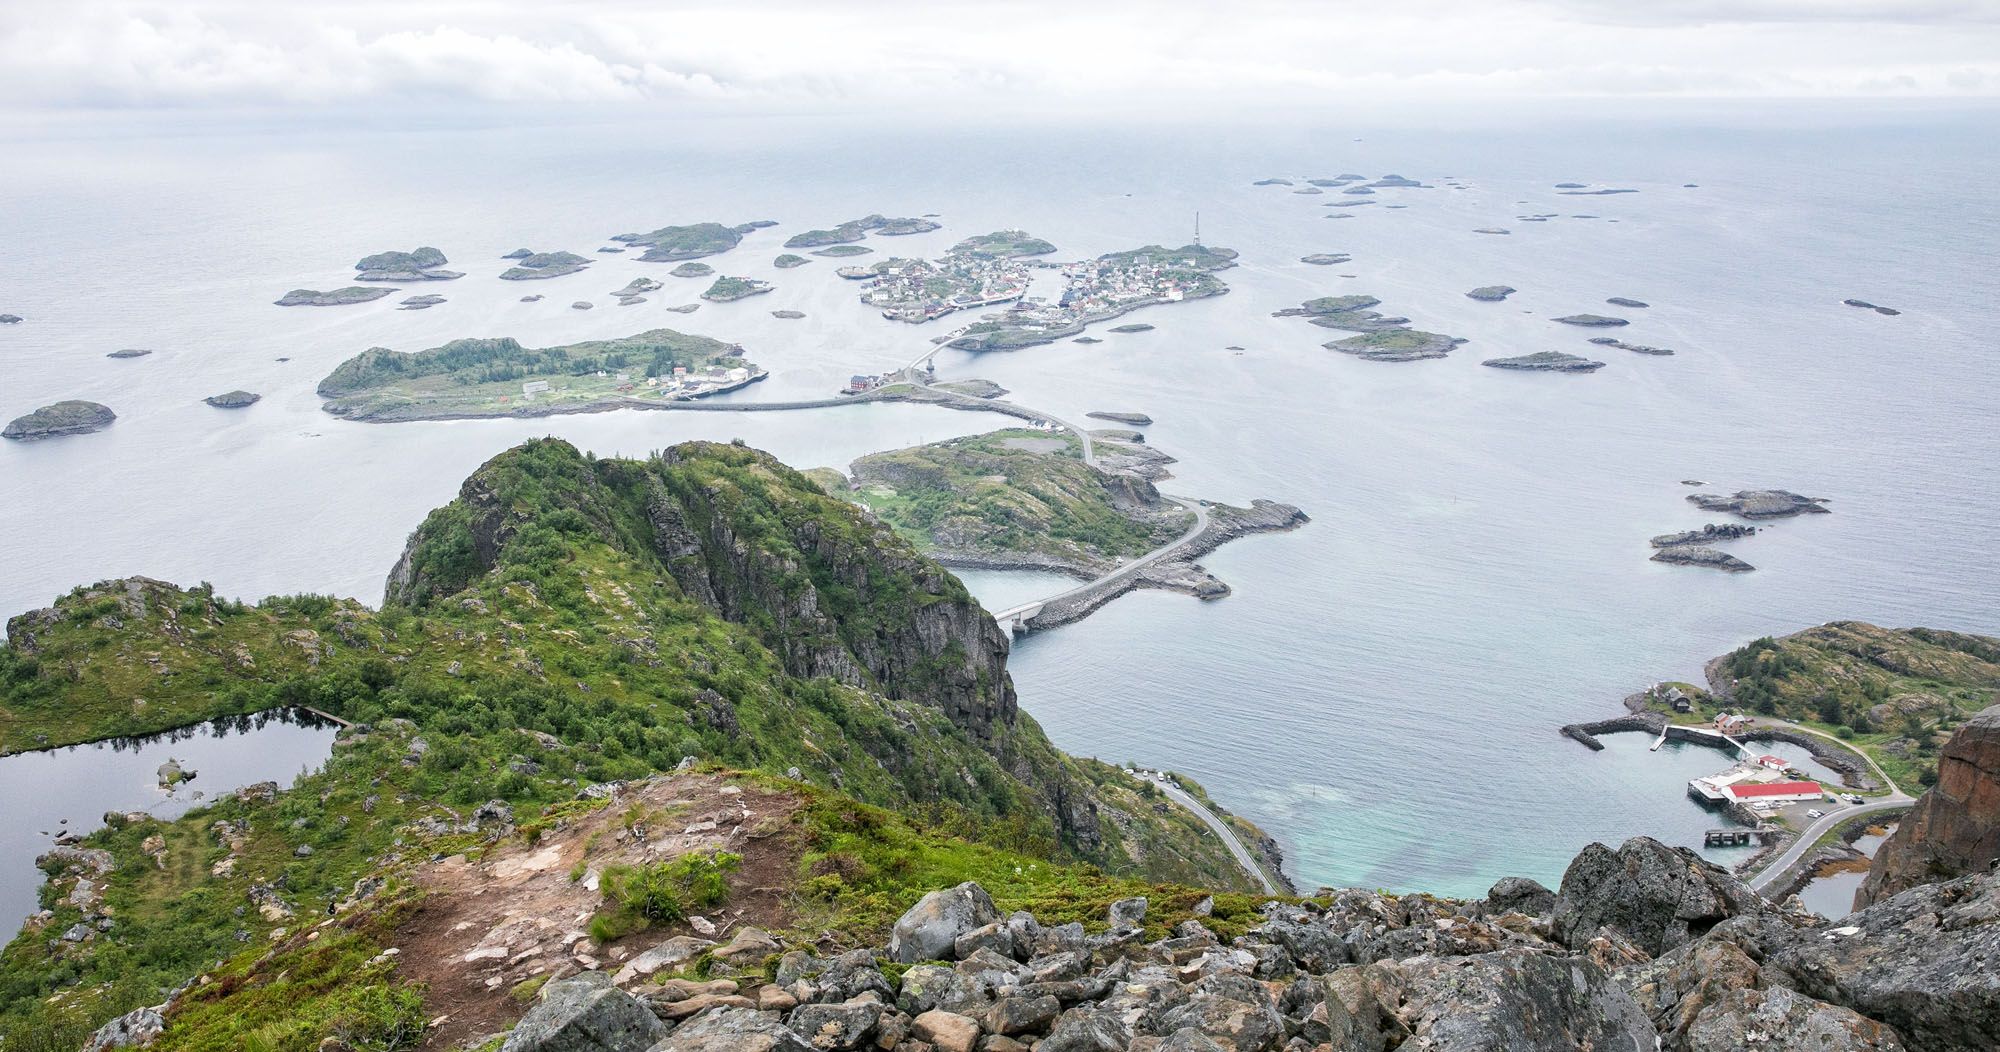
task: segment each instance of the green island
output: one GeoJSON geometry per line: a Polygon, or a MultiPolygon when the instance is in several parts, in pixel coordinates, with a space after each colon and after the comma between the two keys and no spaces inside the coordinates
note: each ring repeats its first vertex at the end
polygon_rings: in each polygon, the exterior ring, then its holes
{"type": "Polygon", "coordinates": [[[515,264],[499,276],[503,280],[532,280],[558,277],[579,272],[590,264],[590,258],[566,251],[540,253],[530,253],[524,256],[514,256],[515,264]]]}
{"type": "Polygon", "coordinates": [[[414,531],[376,611],[352,600],[297,594],[246,604],[144,578],[100,582],[12,620],[0,658],[0,752],[176,727],[197,719],[310,706],[345,723],[326,765],[295,782],[220,794],[177,820],[112,814],[104,828],[44,858],[43,908],[0,953],[0,1031],[9,1049],[77,1049],[108,1019],[154,1025],[157,1050],[494,1048],[544,984],[574,970],[568,917],[587,917],[592,949],[628,984],[647,977],[767,983],[780,940],[829,952],[878,943],[917,896],[976,879],[1001,907],[1098,928],[1111,904],[1146,895],[1149,927],[1197,918],[1227,938],[1259,923],[1249,878],[1215,837],[1153,785],[1111,765],[1061,754],[1014,701],[1003,635],[958,582],[895,534],[765,454],[740,446],[689,442],[642,461],[593,458],[558,440],[535,440],[492,459],[414,531]],[[743,926],[728,945],[694,940],[695,913],[726,909],[743,926]],[[686,828],[671,855],[651,854],[652,837],[686,828]],[[562,917],[544,930],[506,917],[562,917]]]}
{"type": "Polygon", "coordinates": [[[953,254],[992,259],[1024,257],[1054,253],[1057,249],[1051,242],[1029,235],[1026,231],[1014,229],[973,236],[956,243],[949,251],[953,254]]]}
{"type": "Polygon", "coordinates": [[[689,225],[667,226],[645,233],[629,233],[614,236],[611,240],[647,249],[640,257],[641,262],[671,262],[692,259],[717,254],[735,248],[745,234],[770,224],[759,222],[728,226],[713,221],[689,225]]]}
{"type": "Polygon", "coordinates": [[[506,416],[535,416],[626,407],[642,408],[736,389],[763,377],[763,371],[744,359],[741,346],[669,329],[655,329],[629,337],[531,349],[510,338],[462,339],[413,354],[375,347],[340,364],[317,386],[326,412],[349,419],[378,422],[506,416]]]}
{"type": "Polygon", "coordinates": [[[714,302],[729,302],[772,291],[774,286],[770,283],[758,279],[728,276],[717,277],[711,286],[700,295],[702,299],[714,302]]]}
{"type": "Polygon", "coordinates": [[[810,248],[849,243],[861,240],[871,233],[886,236],[897,236],[924,233],[940,229],[940,225],[931,219],[909,217],[889,218],[876,213],[861,218],[847,221],[831,228],[810,230],[793,236],[784,243],[785,248],[810,248]]]}
{"type": "Polygon", "coordinates": [[[779,269],[792,269],[812,262],[807,257],[791,253],[783,253],[774,258],[773,266],[779,269]]]}
{"type": "Polygon", "coordinates": [[[918,549],[950,566],[1032,565],[1087,578],[1169,542],[1187,530],[1193,515],[1162,499],[1150,480],[1085,464],[1080,440],[1071,432],[1016,428],[865,456],[853,462],[846,477],[828,468],[809,473],[832,492],[854,501],[912,541],[918,549]]]}
{"type": "Polygon", "coordinates": [[[1938,750],[1953,730],[1984,708],[2000,702],[2000,639],[1928,628],[1888,629],[1857,621],[1837,621],[1782,637],[1758,639],[1707,663],[1705,685],[1666,683],[1646,696],[1646,706],[1681,724],[1704,724],[1727,712],[1779,719],[1834,736],[1865,754],[1906,791],[1914,793],[1936,781],[1938,750]],[[1692,702],[1690,712],[1675,711],[1664,691],[1675,686],[1692,702]]]}
{"type": "Polygon", "coordinates": [[[279,306],[337,306],[370,302],[394,294],[394,289],[381,287],[350,286],[326,291],[307,289],[294,289],[284,294],[275,304],[279,306]]]}

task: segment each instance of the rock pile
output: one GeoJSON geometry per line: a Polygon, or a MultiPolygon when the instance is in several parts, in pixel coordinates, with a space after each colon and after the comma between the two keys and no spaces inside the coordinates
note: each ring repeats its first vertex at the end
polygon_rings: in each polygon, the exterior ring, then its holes
{"type": "Polygon", "coordinates": [[[1916,889],[1846,919],[1839,928],[1770,903],[1691,852],[1639,837],[1616,850],[1595,844],[1573,861],[1557,893],[1527,879],[1502,880],[1484,900],[1462,901],[1346,889],[1295,902],[1268,901],[1247,933],[1225,940],[1197,919],[1149,932],[1144,898],[1113,903],[1101,932],[1077,924],[1045,925],[1024,911],[1004,915],[976,882],[928,894],[896,923],[886,947],[823,957],[797,948],[778,957],[769,982],[672,978],[623,991],[599,974],[554,981],[507,1042],[506,1052],[667,1052],[859,1050],[890,1052],[1413,1052],[1569,1050],[1706,1052],[1742,1048],[1939,1052],[1983,1046],[2000,1027],[2000,974],[1985,965],[2000,948],[2000,878],[1989,874],[1916,889]]]}

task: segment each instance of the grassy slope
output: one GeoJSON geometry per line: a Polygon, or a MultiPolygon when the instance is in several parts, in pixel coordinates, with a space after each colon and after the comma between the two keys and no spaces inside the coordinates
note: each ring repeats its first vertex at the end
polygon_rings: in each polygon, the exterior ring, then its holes
{"type": "Polygon", "coordinates": [[[860,490],[848,494],[926,551],[1030,553],[1085,567],[1108,565],[1118,558],[1140,555],[1178,535],[1188,524],[1185,512],[1141,517],[1119,509],[1116,498],[1131,499],[1125,483],[1082,463],[1080,442],[1071,434],[1011,429],[863,457],[852,465],[860,490]],[[1007,442],[1062,442],[1062,449],[1046,452],[1009,448],[1007,442]]]}
{"type": "MultiPolygon", "coordinates": [[[[832,886],[807,863],[798,876],[833,930],[872,939],[918,892],[974,876],[995,883],[996,896],[1055,915],[1088,913],[1149,879],[1241,888],[1246,880],[1190,817],[1106,765],[1061,756],[1025,715],[983,748],[926,701],[786,674],[770,624],[729,622],[687,597],[634,535],[643,509],[617,479],[637,472],[719,497],[746,544],[777,546],[803,520],[824,544],[903,545],[764,455],[728,447],[682,447],[678,464],[590,461],[562,443],[532,443],[487,465],[511,529],[492,571],[480,571],[463,504],[433,512],[413,549],[417,601],[371,611],[354,602],[296,595],[245,607],[157,583],[114,583],[74,592],[0,651],[0,722],[6,748],[130,733],[217,715],[305,703],[374,729],[345,737],[327,766],[269,804],[224,798],[177,821],[107,829],[89,839],[118,858],[105,895],[111,931],[52,952],[49,939],[82,918],[59,879],[43,892],[53,915],[0,950],[0,1028],[13,1052],[147,1003],[201,971],[213,978],[177,1015],[172,1048],[313,1048],[325,1034],[391,1031],[414,1011],[387,965],[370,964],[394,915],[400,866],[479,844],[476,835],[426,833],[408,824],[429,815],[455,824],[485,800],[506,800],[529,830],[543,810],[573,807],[582,786],[664,770],[690,755],[773,776],[794,766],[834,814],[873,815],[859,831],[831,821],[814,834],[820,850],[852,852],[864,863],[832,886]],[[1090,860],[1131,876],[1108,876],[1059,844],[1023,779],[1061,777],[1092,787],[1104,840],[1090,860]],[[307,943],[301,927],[371,874],[390,877],[390,888],[307,943]],[[298,917],[267,920],[253,907],[252,884],[274,886],[298,917]],[[229,852],[215,822],[246,822],[233,872],[210,874],[229,852]],[[158,864],[142,848],[156,834],[166,846],[158,864]]],[[[822,591],[848,629],[872,632],[925,599],[891,577],[874,598],[822,591]]],[[[1198,892],[1157,892],[1191,904],[1198,892]]]]}

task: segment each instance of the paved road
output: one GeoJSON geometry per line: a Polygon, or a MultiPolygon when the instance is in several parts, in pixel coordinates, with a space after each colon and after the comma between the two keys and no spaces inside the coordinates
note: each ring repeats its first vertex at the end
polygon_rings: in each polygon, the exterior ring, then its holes
{"type": "Polygon", "coordinates": [[[1280,889],[1224,821],[1196,799],[1169,780],[1156,778],[1141,772],[1131,772],[1157,786],[1172,800],[1194,814],[1219,836],[1241,867],[1256,878],[1269,894],[1281,894],[1280,889]]]}
{"type": "Polygon", "coordinates": [[[1838,825],[1859,816],[1908,807],[1913,803],[1913,799],[1898,792],[1891,797],[1833,811],[1810,825],[1795,839],[1792,845],[1747,882],[1752,889],[1762,892],[1798,863],[1801,858],[1811,850],[1820,838],[1838,825]]]}
{"type": "Polygon", "coordinates": [[[1193,540],[1209,527],[1209,511],[1199,501],[1162,494],[1167,499],[1194,513],[1195,521],[1192,527],[1178,538],[1139,557],[1128,561],[1102,576],[1051,596],[1017,605],[994,614],[996,621],[1007,621],[1030,609],[1087,593],[1130,576],[1168,556],[1193,540]]]}

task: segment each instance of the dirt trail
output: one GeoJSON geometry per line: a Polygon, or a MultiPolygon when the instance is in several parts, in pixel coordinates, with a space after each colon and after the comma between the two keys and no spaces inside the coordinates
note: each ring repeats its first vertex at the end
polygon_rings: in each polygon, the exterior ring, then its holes
{"type": "Polygon", "coordinates": [[[628,785],[607,806],[527,844],[516,836],[474,863],[459,855],[422,867],[418,879],[426,898],[395,935],[400,975],[427,985],[426,1004],[436,1025],[426,1035],[425,1049],[450,1049],[511,1027],[528,1005],[511,992],[524,981],[590,969],[615,971],[633,956],[679,935],[726,942],[736,928],[783,929],[789,888],[795,882],[800,852],[790,819],[800,804],[796,797],[703,774],[681,774],[628,785]],[[731,893],[726,905],[683,924],[654,928],[601,947],[587,936],[589,921],[602,903],[597,876],[605,865],[662,862],[690,852],[717,850],[739,853],[744,861],[730,879],[731,893]]]}

